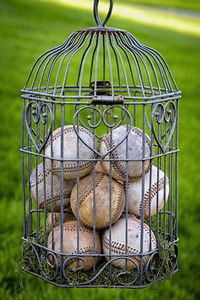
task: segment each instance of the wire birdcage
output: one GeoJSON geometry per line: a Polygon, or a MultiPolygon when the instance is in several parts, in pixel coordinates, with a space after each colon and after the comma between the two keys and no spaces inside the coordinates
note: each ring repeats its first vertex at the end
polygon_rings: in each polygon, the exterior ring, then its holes
{"type": "Polygon", "coordinates": [[[113,4],[111,0],[106,18],[102,23],[98,11],[99,0],[94,0],[94,15],[97,27],[78,30],[69,36],[63,44],[46,52],[37,59],[30,72],[21,96],[23,102],[22,143],[22,173],[24,224],[23,235],[23,266],[24,270],[58,286],[65,287],[113,287],[128,288],[145,287],[170,275],[178,270],[178,112],[180,92],[164,59],[156,50],[142,44],[128,31],[105,26],[112,13],[113,4]]]}

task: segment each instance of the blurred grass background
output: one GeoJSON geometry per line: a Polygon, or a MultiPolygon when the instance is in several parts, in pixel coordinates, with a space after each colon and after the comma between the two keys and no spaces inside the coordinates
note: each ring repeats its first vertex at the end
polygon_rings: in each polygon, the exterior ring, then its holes
{"type": "MultiPolygon", "coordinates": [[[[199,189],[200,181],[199,166],[200,98],[199,94],[200,44],[200,4],[198,0],[183,1],[179,0],[139,0],[116,1],[116,8],[109,24],[110,26],[123,28],[133,33],[141,42],[159,50],[166,59],[183,94],[180,107],[180,132],[179,187],[179,226],[180,248],[179,271],[176,275],[163,282],[143,290],[72,289],[72,290],[59,289],[36,278],[20,272],[17,259],[20,255],[22,228],[21,181],[20,141],[21,133],[21,104],[19,96],[32,63],[42,52],[63,42],[69,34],[79,28],[94,25],[92,11],[80,9],[77,1],[59,0],[0,0],[0,97],[0,196],[0,299],[49,299],[65,299],[76,300],[85,298],[90,299],[128,299],[147,300],[184,299],[189,300],[200,299],[200,257],[199,253],[200,245],[199,230],[200,216],[200,194],[199,189]],[[162,24],[146,22],[145,18],[137,19],[121,16],[117,8],[122,4],[128,5],[127,10],[137,8],[145,12],[146,7],[139,4],[152,6],[156,11],[149,10],[149,14],[154,13],[162,17],[164,25],[170,16],[174,19],[174,26],[162,27],[162,24]],[[186,10],[194,10],[192,14],[186,10]],[[162,12],[156,8],[162,7],[162,12]],[[186,13],[182,16],[182,9],[186,13]],[[171,9],[181,9],[177,11],[171,9]]],[[[92,1],[86,1],[92,7],[92,1]]]]}

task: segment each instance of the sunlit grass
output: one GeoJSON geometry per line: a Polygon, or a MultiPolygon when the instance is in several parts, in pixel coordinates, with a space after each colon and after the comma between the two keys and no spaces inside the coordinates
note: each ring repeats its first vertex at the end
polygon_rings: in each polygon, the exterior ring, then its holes
{"type": "MultiPolygon", "coordinates": [[[[130,5],[122,3],[122,4],[117,3],[114,7],[113,16],[116,17],[136,22],[147,25],[152,27],[156,27],[168,29],[174,31],[185,33],[193,35],[200,36],[200,20],[193,20],[192,17],[183,16],[172,12],[155,10],[154,8],[149,8],[130,5]]],[[[84,0],[86,1],[78,0],[74,1],[68,0],[40,0],[45,2],[61,4],[69,7],[91,11],[92,7],[93,1],[84,0]]],[[[108,2],[101,1],[100,9],[105,15],[108,10],[108,2]]]]}

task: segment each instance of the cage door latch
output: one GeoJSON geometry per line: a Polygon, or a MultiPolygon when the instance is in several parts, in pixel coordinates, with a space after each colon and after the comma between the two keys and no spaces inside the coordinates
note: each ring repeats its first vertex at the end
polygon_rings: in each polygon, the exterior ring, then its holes
{"type": "Polygon", "coordinates": [[[111,96],[103,95],[101,96],[97,95],[99,96],[94,96],[92,102],[92,104],[96,105],[99,104],[113,105],[116,104],[122,104],[124,103],[124,99],[123,96],[120,95],[116,96],[111,96]]]}

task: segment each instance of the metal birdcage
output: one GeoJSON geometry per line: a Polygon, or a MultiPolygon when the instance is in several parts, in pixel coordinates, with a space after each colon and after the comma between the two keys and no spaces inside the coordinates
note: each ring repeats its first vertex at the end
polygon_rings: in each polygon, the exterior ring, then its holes
{"type": "Polygon", "coordinates": [[[164,59],[156,50],[142,44],[131,34],[124,30],[107,27],[106,24],[112,13],[113,1],[111,0],[106,18],[102,23],[98,11],[99,0],[94,0],[94,15],[97,26],[79,30],[69,36],[63,44],[48,51],[39,57],[32,67],[21,96],[23,101],[22,144],[22,174],[24,223],[23,236],[23,266],[24,270],[58,286],[65,287],[113,287],[128,288],[145,287],[170,275],[178,270],[178,214],[178,105],[181,94],[164,59]]]}

